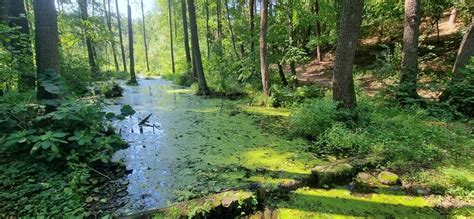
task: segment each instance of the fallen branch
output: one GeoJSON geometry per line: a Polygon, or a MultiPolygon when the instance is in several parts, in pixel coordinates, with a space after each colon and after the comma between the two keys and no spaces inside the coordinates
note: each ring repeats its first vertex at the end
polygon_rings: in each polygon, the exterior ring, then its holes
{"type": "Polygon", "coordinates": [[[137,125],[142,126],[149,122],[148,120],[149,120],[152,115],[153,114],[150,114],[142,120],[141,121],[141,122],[137,125]]]}

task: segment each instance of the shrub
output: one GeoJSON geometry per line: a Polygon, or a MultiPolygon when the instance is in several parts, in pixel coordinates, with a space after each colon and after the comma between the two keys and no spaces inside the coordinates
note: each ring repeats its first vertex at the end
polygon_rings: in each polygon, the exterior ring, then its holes
{"type": "Polygon", "coordinates": [[[61,64],[61,75],[65,82],[69,91],[73,93],[78,95],[82,95],[87,93],[87,88],[92,81],[90,72],[89,65],[85,60],[79,57],[69,56],[65,56],[61,64]]]}
{"type": "Polygon", "coordinates": [[[338,123],[340,122],[334,124],[331,128],[327,129],[320,137],[317,142],[318,149],[318,153],[323,153],[340,155],[347,156],[367,153],[370,149],[371,143],[370,139],[365,132],[360,130],[356,131],[349,130],[344,123],[338,123]]]}
{"type": "Polygon", "coordinates": [[[113,80],[112,81],[102,82],[97,82],[91,87],[90,88],[91,92],[95,94],[101,94],[105,96],[107,98],[121,97],[124,90],[122,86],[117,82],[113,80]]]}
{"type": "Polygon", "coordinates": [[[336,110],[335,106],[331,100],[327,99],[316,99],[309,102],[303,104],[292,114],[291,119],[291,134],[295,136],[299,136],[304,137],[310,139],[315,139],[325,132],[328,129],[336,122],[336,110]]]}
{"type": "Polygon", "coordinates": [[[295,90],[285,86],[279,85],[272,85],[272,95],[270,100],[273,107],[292,106],[302,102],[307,99],[314,98],[318,98],[323,96],[323,91],[320,87],[315,85],[298,87],[295,90]]]}
{"type": "Polygon", "coordinates": [[[450,105],[455,106],[458,111],[467,115],[474,118],[474,61],[474,57],[464,69],[460,69],[460,76],[452,81],[448,88],[449,93],[449,97],[447,101],[450,105]]]}

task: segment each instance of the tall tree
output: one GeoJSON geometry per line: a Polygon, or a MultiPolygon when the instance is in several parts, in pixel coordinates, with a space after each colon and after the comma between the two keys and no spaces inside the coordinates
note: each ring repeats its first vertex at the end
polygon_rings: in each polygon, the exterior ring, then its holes
{"type": "Polygon", "coordinates": [[[170,45],[170,53],[172,69],[172,73],[175,74],[175,70],[174,55],[173,35],[172,12],[172,5],[171,0],[168,0],[168,19],[169,27],[170,45]]]}
{"type": "Polygon", "coordinates": [[[250,51],[251,53],[254,52],[254,38],[255,20],[255,10],[256,0],[249,0],[249,17],[250,35],[250,51]]]}
{"type": "Polygon", "coordinates": [[[209,23],[210,15],[209,8],[209,4],[208,0],[205,0],[205,4],[206,20],[206,38],[207,50],[207,54],[208,60],[210,57],[210,27],[209,23]]]}
{"type": "Polygon", "coordinates": [[[186,62],[188,70],[190,70],[192,66],[192,62],[191,58],[189,40],[189,34],[187,18],[187,9],[186,0],[181,0],[182,17],[183,29],[184,43],[186,59],[186,62]]]}
{"type": "Polygon", "coordinates": [[[343,0],[344,3],[339,25],[338,41],[334,66],[333,87],[333,98],[339,108],[354,109],[356,106],[356,98],[352,70],[353,72],[354,57],[358,41],[358,37],[362,20],[364,0],[343,0]]]}
{"type": "Polygon", "coordinates": [[[321,23],[320,21],[321,19],[319,15],[320,11],[319,0],[314,0],[313,11],[317,18],[316,27],[315,31],[317,40],[316,51],[316,59],[319,64],[322,61],[320,45],[321,31],[321,23]]]}
{"type": "Polygon", "coordinates": [[[135,73],[135,69],[134,50],[134,42],[133,29],[132,16],[132,12],[130,2],[130,0],[128,0],[128,6],[127,4],[128,14],[128,24],[129,44],[129,48],[130,68],[130,76],[131,76],[129,84],[133,85],[137,85],[138,84],[135,73]]]}
{"type": "Polygon", "coordinates": [[[474,17],[472,22],[464,35],[464,36],[459,49],[457,55],[455,63],[453,67],[453,78],[457,78],[461,77],[459,73],[460,73],[460,69],[464,68],[469,61],[474,55],[474,17]]]}
{"type": "MultiPolygon", "coordinates": [[[[112,23],[111,10],[111,6],[110,1],[112,0],[107,0],[107,6],[106,4],[106,0],[104,0],[103,5],[104,3],[105,14],[107,21],[107,25],[108,29],[112,36],[114,36],[114,33],[112,29],[112,23]]],[[[114,62],[116,70],[117,71],[119,71],[119,67],[117,55],[115,40],[113,39],[112,38],[111,43],[112,50],[114,62]]]]}
{"type": "Polygon", "coordinates": [[[23,0],[6,0],[5,4],[7,12],[7,20],[8,26],[17,30],[14,37],[10,37],[10,45],[8,48],[10,52],[18,61],[17,65],[17,69],[20,73],[19,77],[18,86],[19,91],[26,91],[31,90],[35,88],[35,82],[34,69],[32,49],[31,45],[29,24],[26,15],[25,5],[23,0]]]}
{"type": "Polygon", "coordinates": [[[116,13],[118,25],[119,35],[119,40],[121,47],[122,60],[124,71],[127,71],[127,67],[125,51],[125,47],[124,47],[122,31],[121,18],[119,7],[118,0],[115,0],[116,9],[116,13]]]}
{"type": "MultiPolygon", "coordinates": [[[[60,74],[59,59],[59,40],[57,20],[57,15],[54,0],[34,0],[35,24],[35,45],[37,72],[37,78],[39,79],[48,78],[48,73],[53,70],[56,74],[60,74]]],[[[39,82],[37,85],[37,98],[40,100],[57,99],[58,95],[50,92],[39,82]]]]}
{"type": "Polygon", "coordinates": [[[144,7],[143,0],[141,0],[141,5],[142,19],[143,33],[144,43],[145,55],[146,61],[147,71],[150,72],[149,62],[148,51],[147,37],[146,30],[146,24],[145,20],[144,7]]]}
{"type": "Polygon", "coordinates": [[[224,0],[225,7],[226,11],[226,15],[228,23],[229,29],[231,36],[231,40],[234,51],[236,55],[236,58],[240,58],[239,55],[236,45],[236,42],[234,33],[232,25],[232,20],[231,20],[229,8],[227,0],[224,0]]]}
{"type": "Polygon", "coordinates": [[[405,0],[404,34],[403,35],[403,51],[401,71],[400,86],[400,90],[399,99],[402,101],[407,98],[418,98],[417,89],[418,59],[419,26],[420,26],[421,13],[420,8],[420,0],[405,0]]]}
{"type": "Polygon", "coordinates": [[[262,83],[263,89],[263,93],[268,96],[270,95],[270,89],[269,72],[267,60],[267,29],[268,7],[268,0],[263,0],[261,10],[260,31],[260,64],[262,83]]]}
{"type": "Polygon", "coordinates": [[[195,66],[196,74],[198,81],[199,90],[202,94],[203,95],[208,95],[210,92],[208,87],[206,81],[203,69],[202,64],[201,54],[199,45],[198,30],[196,18],[196,14],[195,9],[194,0],[187,0],[188,6],[188,10],[190,22],[191,36],[192,54],[193,62],[195,66]]]}
{"type": "Polygon", "coordinates": [[[88,12],[88,7],[87,0],[78,0],[78,3],[80,11],[83,29],[85,36],[87,50],[89,63],[91,70],[91,76],[96,77],[99,72],[99,69],[96,60],[93,43],[90,34],[91,31],[88,24],[89,23],[88,12]]]}

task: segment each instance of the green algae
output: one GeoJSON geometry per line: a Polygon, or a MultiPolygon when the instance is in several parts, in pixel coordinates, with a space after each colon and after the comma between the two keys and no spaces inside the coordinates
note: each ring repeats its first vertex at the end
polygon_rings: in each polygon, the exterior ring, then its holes
{"type": "Polygon", "coordinates": [[[290,194],[290,200],[286,202],[282,201],[276,204],[280,211],[280,218],[368,218],[437,218],[441,217],[432,204],[422,197],[415,197],[402,195],[384,194],[375,194],[364,196],[353,196],[350,191],[343,189],[333,189],[329,190],[302,188],[290,194]]]}

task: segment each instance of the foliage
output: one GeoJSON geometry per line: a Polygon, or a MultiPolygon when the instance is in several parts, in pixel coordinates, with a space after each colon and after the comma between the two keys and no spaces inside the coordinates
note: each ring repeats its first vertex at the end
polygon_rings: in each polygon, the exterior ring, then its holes
{"type": "Polygon", "coordinates": [[[467,66],[463,69],[459,69],[459,76],[456,76],[449,85],[447,89],[449,93],[449,99],[446,101],[452,106],[453,106],[460,112],[471,117],[474,117],[474,111],[471,109],[474,109],[474,57],[467,66]]]}
{"type": "Polygon", "coordinates": [[[302,104],[292,115],[291,120],[292,127],[291,131],[292,135],[296,136],[300,136],[311,139],[316,139],[328,129],[336,122],[336,109],[334,104],[330,100],[326,99],[317,99],[311,101],[307,103],[302,104]]]}
{"type": "Polygon", "coordinates": [[[110,81],[100,82],[93,83],[95,84],[90,88],[93,92],[95,94],[99,94],[103,95],[107,98],[121,97],[124,90],[122,86],[117,81],[113,80],[110,81]]]}
{"type": "Polygon", "coordinates": [[[374,111],[362,110],[358,113],[360,122],[347,122],[334,107],[330,101],[324,100],[315,100],[305,104],[292,114],[292,134],[316,140],[316,153],[333,154],[340,156],[373,154],[382,157],[388,167],[399,170],[414,170],[418,168],[430,166],[455,158],[461,154],[471,154],[474,147],[474,143],[469,136],[469,129],[459,124],[447,124],[434,119],[430,116],[428,111],[416,108],[408,109],[380,104],[371,100],[361,99],[366,102],[359,105],[368,105],[374,111]],[[345,121],[342,124],[336,121],[345,121]]]}
{"type": "Polygon", "coordinates": [[[306,86],[298,87],[295,89],[291,89],[291,88],[279,85],[272,85],[272,96],[270,97],[271,105],[274,107],[283,107],[292,106],[296,104],[302,103],[304,100],[314,98],[322,97],[324,91],[319,86],[315,85],[306,86]]]}
{"type": "Polygon", "coordinates": [[[69,91],[79,96],[87,93],[87,88],[92,81],[90,70],[86,61],[87,60],[74,56],[65,56],[61,62],[61,76],[63,77],[69,91]]]}
{"type": "Polygon", "coordinates": [[[81,211],[80,206],[89,187],[90,169],[98,165],[110,162],[111,157],[114,152],[125,145],[119,136],[115,135],[113,130],[105,120],[105,113],[100,111],[100,104],[87,100],[65,100],[52,112],[46,112],[46,106],[36,102],[29,94],[18,94],[9,92],[5,96],[0,98],[0,151],[5,157],[5,163],[0,164],[0,171],[5,174],[0,178],[1,193],[0,194],[2,200],[10,200],[8,205],[2,206],[1,213],[28,215],[42,214],[51,215],[66,213],[74,214],[81,211]],[[36,194],[25,200],[32,191],[36,194]],[[23,209],[19,209],[18,206],[27,206],[23,209]],[[18,160],[11,159],[18,156],[18,160]]]}

